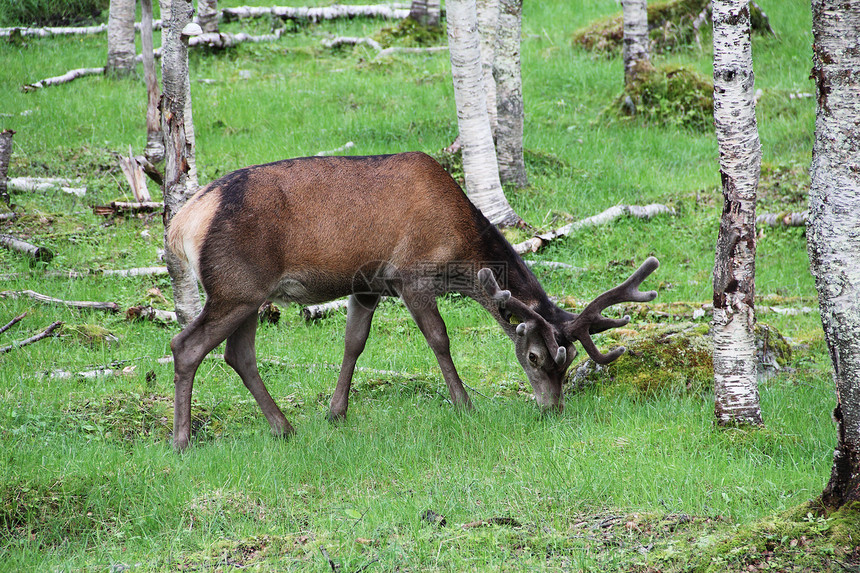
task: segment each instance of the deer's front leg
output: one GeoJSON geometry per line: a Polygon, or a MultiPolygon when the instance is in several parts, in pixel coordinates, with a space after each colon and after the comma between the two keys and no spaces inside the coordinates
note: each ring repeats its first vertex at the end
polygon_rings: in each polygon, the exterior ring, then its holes
{"type": "Polygon", "coordinates": [[[450,342],[445,324],[438,310],[435,297],[432,293],[412,290],[407,287],[401,293],[402,298],[436,357],[448,388],[452,403],[456,407],[464,409],[472,409],[472,404],[453,363],[450,353],[450,342]]]}
{"type": "Polygon", "coordinates": [[[355,294],[349,297],[345,335],[345,348],[343,361],[339,374],[336,387],[331,399],[329,412],[327,418],[331,421],[343,420],[347,414],[350,387],[357,360],[364,349],[370,330],[373,315],[381,297],[375,294],[355,294]]]}

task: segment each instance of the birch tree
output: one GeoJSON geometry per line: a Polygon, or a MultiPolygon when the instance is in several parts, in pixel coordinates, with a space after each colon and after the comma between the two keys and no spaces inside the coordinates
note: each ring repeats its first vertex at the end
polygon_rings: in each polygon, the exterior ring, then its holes
{"type": "MultiPolygon", "coordinates": [[[[162,123],[165,147],[164,202],[164,227],[166,233],[172,218],[196,189],[196,184],[189,185],[190,171],[189,156],[193,156],[193,140],[188,139],[186,111],[190,108],[187,44],[183,42],[183,30],[189,31],[193,9],[191,0],[162,0],[163,31],[162,36],[162,79],[163,85],[162,108],[162,123]]],[[[168,250],[165,259],[171,279],[178,322],[184,327],[201,311],[199,292],[192,270],[168,250]]]]}
{"type": "Polygon", "coordinates": [[[713,0],[714,81],[714,117],[719,150],[724,205],[717,240],[714,273],[714,306],[713,325],[714,339],[715,413],[719,424],[741,423],[762,424],[756,375],[754,291],[756,242],[755,219],[755,202],[761,162],[761,149],[756,124],[748,0],[713,0]]]}
{"type": "Polygon", "coordinates": [[[160,98],[160,92],[155,67],[153,44],[153,19],[152,0],[141,0],[141,37],[143,68],[148,100],[146,119],[147,133],[146,145],[144,156],[152,163],[160,163],[164,157],[164,145],[158,105],[160,98]]]}
{"type": "Polygon", "coordinates": [[[108,41],[107,56],[107,62],[105,72],[108,76],[121,77],[132,75],[135,71],[136,63],[134,17],[135,19],[135,0],[110,0],[107,36],[108,41]]]}
{"type": "Polygon", "coordinates": [[[860,32],[860,0],[812,0],[813,32],[813,74],[817,87],[817,113],[812,161],[808,227],[808,248],[811,270],[815,278],[824,332],[834,369],[837,403],[833,416],[837,424],[837,442],[830,479],[820,499],[827,508],[837,508],[852,502],[860,502],[860,232],[860,136],[856,127],[860,121],[860,54],[857,49],[860,32]]]}
{"type": "Polygon", "coordinates": [[[623,57],[625,77],[625,85],[629,86],[642,74],[651,70],[648,29],[647,0],[622,0],[623,22],[623,57]]]}
{"type": "Polygon", "coordinates": [[[470,199],[494,225],[515,225],[520,219],[511,207],[504,195],[499,177],[498,166],[486,102],[482,72],[482,66],[475,0],[450,0],[446,3],[449,45],[455,99],[462,150],[467,193],[470,199]]]}
{"type": "Polygon", "coordinates": [[[494,66],[498,36],[498,31],[500,11],[500,0],[476,0],[477,25],[480,36],[480,45],[482,68],[482,74],[484,85],[484,92],[486,96],[486,105],[489,117],[491,132],[495,140],[497,125],[497,107],[496,84],[494,77],[494,66]]]}
{"type": "Polygon", "coordinates": [[[493,73],[496,86],[496,107],[497,111],[496,146],[500,179],[503,184],[510,184],[520,188],[528,186],[528,181],[524,163],[523,144],[524,108],[522,89],[520,48],[521,42],[522,0],[501,0],[498,25],[497,44],[493,73]]]}
{"type": "Polygon", "coordinates": [[[417,22],[424,27],[435,28],[440,25],[441,15],[441,4],[440,0],[413,0],[410,6],[409,18],[417,22]]]}

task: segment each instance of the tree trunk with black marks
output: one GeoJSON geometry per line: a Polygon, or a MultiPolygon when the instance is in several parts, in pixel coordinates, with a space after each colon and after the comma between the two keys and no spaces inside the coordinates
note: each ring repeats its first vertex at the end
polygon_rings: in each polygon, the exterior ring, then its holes
{"type": "Polygon", "coordinates": [[[156,71],[153,43],[153,17],[152,0],[141,0],[141,40],[144,75],[148,101],[146,118],[147,134],[147,140],[144,156],[150,163],[157,164],[164,160],[164,139],[158,107],[160,98],[160,93],[156,71]]]}
{"type": "Polygon", "coordinates": [[[135,34],[134,20],[135,16],[135,0],[110,0],[108,30],[108,43],[107,64],[105,68],[105,75],[116,77],[126,77],[134,74],[136,69],[135,34]]]}
{"type": "Polygon", "coordinates": [[[440,0],[413,0],[410,7],[409,14],[409,18],[417,22],[422,26],[430,28],[435,28],[440,25],[441,13],[441,9],[440,0]]]}
{"type": "Polygon", "coordinates": [[[821,501],[828,508],[837,508],[852,502],[860,502],[860,236],[857,231],[860,208],[860,137],[857,126],[860,121],[860,55],[857,51],[857,40],[860,36],[860,0],[813,0],[813,76],[816,82],[818,100],[812,163],[808,229],[808,249],[812,273],[815,277],[824,332],[833,365],[837,404],[833,416],[837,424],[837,440],[830,480],[823,491],[821,501]]]}
{"type": "Polygon", "coordinates": [[[0,201],[4,202],[7,206],[11,205],[11,200],[8,192],[7,185],[8,167],[10,162],[13,145],[13,136],[16,131],[10,130],[3,130],[0,134],[0,201]]]}
{"type": "MultiPolygon", "coordinates": [[[[193,10],[191,0],[162,0],[162,71],[163,93],[161,106],[165,148],[165,169],[163,195],[164,201],[164,221],[165,235],[173,217],[197,188],[189,183],[190,159],[193,155],[193,140],[188,137],[190,114],[186,115],[190,107],[187,46],[182,39],[182,31],[190,23],[193,10]]],[[[175,306],[179,323],[184,327],[201,311],[199,292],[193,270],[168,250],[164,256],[171,278],[175,306]]]]}
{"type": "Polygon", "coordinates": [[[523,143],[524,107],[522,88],[520,47],[521,32],[522,0],[501,0],[496,53],[494,64],[494,76],[496,84],[496,106],[497,112],[496,145],[501,183],[521,188],[529,186],[524,161],[523,143]]]}
{"type": "Polygon", "coordinates": [[[623,57],[625,76],[625,85],[629,87],[637,78],[653,69],[650,60],[650,42],[648,32],[647,0],[622,0],[623,18],[623,57]]]}
{"type": "Polygon", "coordinates": [[[761,150],[755,114],[754,85],[750,36],[750,20],[747,0],[713,0],[714,40],[714,115],[719,151],[724,204],[717,241],[714,274],[714,312],[713,323],[714,341],[715,413],[719,424],[762,424],[756,373],[754,292],[756,239],[755,206],[761,159],[761,150]]]}
{"type": "Polygon", "coordinates": [[[521,220],[506,199],[500,182],[497,159],[487,110],[482,73],[482,64],[475,0],[449,0],[446,6],[450,55],[460,138],[461,142],[467,194],[472,202],[495,225],[515,225],[521,220]]]}
{"type": "Polygon", "coordinates": [[[498,31],[500,11],[500,0],[476,0],[476,6],[478,29],[480,36],[480,45],[484,90],[486,97],[486,103],[490,124],[491,133],[495,139],[497,127],[497,109],[496,84],[493,71],[498,40],[498,31]]]}

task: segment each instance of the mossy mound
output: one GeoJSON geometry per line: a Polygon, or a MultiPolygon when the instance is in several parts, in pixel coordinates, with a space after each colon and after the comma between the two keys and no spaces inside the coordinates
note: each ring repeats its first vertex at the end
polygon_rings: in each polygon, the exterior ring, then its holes
{"type": "MultiPolygon", "coordinates": [[[[695,43],[696,33],[694,23],[698,17],[707,7],[709,0],[668,0],[648,4],[648,24],[653,53],[664,53],[687,48],[695,43]]],[[[623,19],[621,13],[597,21],[575,32],[572,39],[574,44],[594,53],[611,57],[621,54],[623,43],[623,19]]],[[[763,33],[773,33],[768,19],[758,6],[751,5],[751,26],[754,32],[763,33]]]]}
{"type": "Polygon", "coordinates": [[[647,122],[695,129],[705,131],[713,128],[713,82],[695,71],[681,66],[666,66],[650,70],[643,70],[617,98],[606,114],[621,119],[639,118],[647,122]]]}
{"type": "Polygon", "coordinates": [[[447,40],[445,28],[438,26],[425,26],[411,18],[405,18],[395,26],[382,28],[374,35],[374,39],[384,47],[396,46],[411,47],[436,46],[445,44],[447,40]]]}
{"type": "MultiPolygon", "coordinates": [[[[576,392],[588,387],[596,387],[601,392],[611,395],[623,394],[638,398],[667,394],[682,394],[709,391],[713,388],[713,343],[708,324],[682,322],[667,324],[649,324],[639,330],[617,329],[607,336],[610,340],[601,342],[598,346],[623,345],[628,349],[622,357],[606,366],[600,366],[588,358],[569,372],[566,392],[576,392]]],[[[774,327],[759,323],[756,327],[756,344],[761,376],[780,370],[791,358],[791,348],[787,341],[774,327]]]]}

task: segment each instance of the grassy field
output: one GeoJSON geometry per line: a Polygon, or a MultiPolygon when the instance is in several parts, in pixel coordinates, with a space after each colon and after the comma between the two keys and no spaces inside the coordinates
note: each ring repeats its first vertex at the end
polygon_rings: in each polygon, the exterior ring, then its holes
{"type": "MultiPolygon", "coordinates": [[[[343,314],[306,324],[295,307],[284,308],[279,324],[261,326],[257,341],[263,379],[299,433],[288,442],[273,440],[262,415],[234,372],[216,358],[203,362],[194,392],[195,448],[179,456],[168,445],[172,415],[172,367],[163,361],[177,327],[127,322],[122,314],[74,311],[21,299],[0,298],[0,325],[26,311],[27,317],[0,337],[0,347],[28,337],[57,320],[65,322],[61,335],[0,356],[0,570],[115,571],[188,570],[433,571],[542,569],[580,571],[835,570],[858,565],[856,524],[839,516],[819,517],[802,505],[820,492],[829,474],[835,430],[829,414],[835,403],[818,314],[760,316],[790,339],[794,351],[786,369],[760,383],[765,429],[715,429],[711,388],[684,383],[644,394],[605,381],[569,395],[563,415],[540,416],[509,341],[480,306],[456,296],[439,301],[452,338],[454,359],[477,407],[469,414],[452,412],[435,358],[400,302],[382,304],[356,378],[348,421],[333,427],[323,419],[342,353],[343,314]],[[116,372],[87,378],[81,372],[107,367],[116,372]]],[[[659,290],[658,303],[709,301],[713,253],[721,201],[714,133],[609,117],[605,112],[622,87],[621,61],[585,53],[571,45],[573,31],[619,9],[615,0],[526,2],[522,50],[530,189],[507,192],[517,212],[536,229],[549,229],[620,203],[664,202],[678,214],[649,221],[624,220],[571,235],[530,259],[563,262],[585,270],[537,270],[549,294],[579,304],[615,284],[651,253],[663,264],[645,286],[659,290]]],[[[145,144],[145,91],[142,82],[89,77],[68,85],[22,94],[19,86],[75,68],[104,65],[105,36],[0,42],[0,128],[17,130],[10,175],[80,176],[89,191],[82,199],[59,192],[12,195],[22,216],[0,230],[52,248],[57,257],[37,267],[5,250],[0,251],[0,291],[31,289],[58,298],[171,308],[167,278],[61,278],[44,273],[158,265],[162,231],[160,215],[126,219],[95,216],[91,206],[130,197],[114,155],[145,144]]],[[[457,136],[448,54],[404,55],[377,61],[369,47],[327,50],[320,42],[331,35],[373,35],[390,22],[354,20],[294,26],[275,43],[242,46],[226,52],[194,51],[190,59],[198,164],[203,183],[242,166],[338,148],[352,140],[354,155],[420,150],[436,155],[457,136]]],[[[765,156],[759,211],[805,210],[814,117],[814,99],[789,96],[812,92],[809,3],[794,0],[763,3],[777,35],[754,38],[759,127],[765,156]]],[[[760,305],[816,306],[802,228],[766,229],[759,233],[757,287],[760,305]]],[[[712,60],[707,31],[702,46],[655,56],[655,63],[689,65],[708,77],[712,60]]],[[[271,23],[264,20],[224,25],[225,29],[266,33],[271,23]]],[[[633,330],[673,319],[651,314],[634,319],[633,330]]]]}

